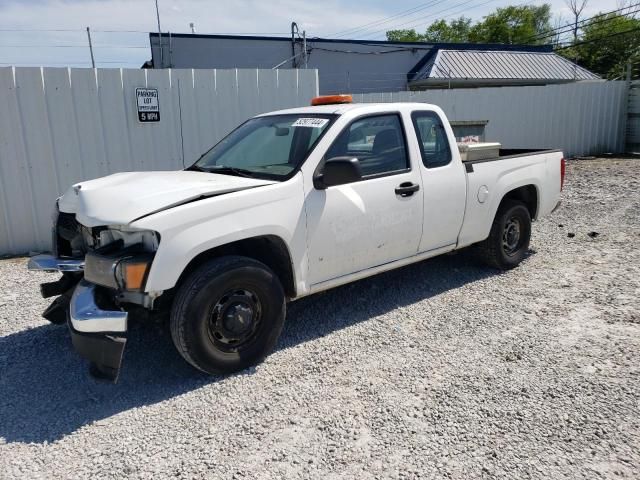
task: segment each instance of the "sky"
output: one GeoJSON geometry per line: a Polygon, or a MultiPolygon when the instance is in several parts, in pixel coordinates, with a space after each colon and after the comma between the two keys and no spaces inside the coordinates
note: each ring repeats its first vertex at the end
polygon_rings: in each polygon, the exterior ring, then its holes
{"type": "MultiPolygon", "coordinates": [[[[187,33],[191,31],[189,24],[194,22],[196,33],[209,34],[237,33],[287,36],[292,21],[297,22],[301,31],[306,30],[308,37],[384,39],[386,30],[397,28],[413,28],[421,32],[434,20],[440,18],[449,19],[464,15],[477,21],[498,7],[519,4],[551,4],[553,15],[565,24],[571,17],[563,0],[398,0],[391,2],[387,0],[263,0],[158,0],[162,32],[187,33]]],[[[52,66],[91,67],[86,28],[90,26],[96,66],[138,68],[150,57],[148,32],[158,29],[154,0],[0,0],[0,66],[52,66]]],[[[582,17],[617,9],[623,0],[589,0],[582,17]]]]}

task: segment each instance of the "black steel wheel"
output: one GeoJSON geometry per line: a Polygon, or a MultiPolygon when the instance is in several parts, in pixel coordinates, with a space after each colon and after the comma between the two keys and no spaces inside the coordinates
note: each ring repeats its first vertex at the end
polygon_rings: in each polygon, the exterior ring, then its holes
{"type": "Polygon", "coordinates": [[[512,256],[518,252],[521,249],[523,238],[521,234],[522,230],[522,225],[518,216],[514,215],[507,220],[503,228],[502,241],[502,247],[505,255],[512,256]]]}
{"type": "Polygon", "coordinates": [[[479,251],[482,258],[489,266],[504,270],[515,268],[525,257],[529,247],[531,232],[531,218],[527,207],[519,201],[504,201],[497,212],[488,238],[479,244],[479,251]]]}
{"type": "Polygon", "coordinates": [[[237,351],[255,338],[262,316],[260,299],[253,291],[245,289],[236,289],[225,292],[213,307],[209,320],[209,333],[211,341],[219,348],[226,351],[237,351]]]}
{"type": "Polygon", "coordinates": [[[224,374],[238,371],[260,362],[274,347],[282,330],[286,312],[284,291],[278,277],[265,265],[250,258],[235,256],[227,256],[210,260],[192,273],[180,284],[172,307],[170,323],[173,342],[183,358],[201,371],[211,374],[224,374]]]}

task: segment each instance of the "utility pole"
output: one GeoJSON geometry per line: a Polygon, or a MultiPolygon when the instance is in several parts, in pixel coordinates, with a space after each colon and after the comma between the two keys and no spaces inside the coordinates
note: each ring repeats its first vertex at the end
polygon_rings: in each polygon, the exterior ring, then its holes
{"type": "Polygon", "coordinates": [[[93,50],[91,36],[89,27],[86,27],[87,34],[90,53],[91,58],[92,68],[96,69],[95,64],[94,55],[93,50]]]}
{"type": "Polygon", "coordinates": [[[308,67],[308,59],[307,44],[306,35],[306,31],[307,30],[303,31],[303,56],[304,68],[307,69],[308,67]]]}
{"type": "Polygon", "coordinates": [[[155,0],[155,4],[157,17],[158,33],[159,44],[160,50],[160,68],[163,68],[164,64],[163,59],[163,50],[161,33],[161,29],[160,18],[159,13],[158,0],[155,0]]]}
{"type": "Polygon", "coordinates": [[[306,31],[302,31],[302,51],[297,53],[296,50],[296,44],[300,39],[300,33],[296,23],[292,21],[291,28],[291,50],[292,56],[284,60],[273,67],[272,68],[273,71],[290,62],[292,63],[292,68],[300,68],[301,65],[304,69],[308,68],[308,53],[307,46],[306,31]],[[298,57],[303,59],[298,63],[298,57]]]}
{"type": "Polygon", "coordinates": [[[299,30],[296,22],[292,22],[291,25],[291,38],[292,60],[292,68],[297,68],[298,66],[296,59],[297,55],[295,46],[296,42],[296,37],[295,39],[296,34],[299,35],[299,30]]]}
{"type": "MultiPolygon", "coordinates": [[[[574,17],[573,36],[573,41],[574,45],[577,43],[578,38],[579,20],[582,13],[587,4],[588,0],[565,0],[565,3],[572,13],[574,17]]],[[[574,46],[574,81],[576,80],[577,76],[577,72],[578,52],[574,46]]]]}

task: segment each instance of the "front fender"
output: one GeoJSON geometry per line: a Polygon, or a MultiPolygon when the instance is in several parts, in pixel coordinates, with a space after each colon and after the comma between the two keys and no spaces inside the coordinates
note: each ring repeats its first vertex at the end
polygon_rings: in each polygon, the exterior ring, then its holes
{"type": "Polygon", "coordinates": [[[145,288],[146,292],[164,291],[174,287],[185,268],[196,256],[210,249],[241,240],[259,236],[270,235],[280,237],[289,249],[296,279],[303,279],[306,268],[306,227],[303,204],[302,176],[297,175],[289,181],[197,201],[155,214],[135,222],[132,226],[159,231],[161,240],[148,276],[145,288]]]}

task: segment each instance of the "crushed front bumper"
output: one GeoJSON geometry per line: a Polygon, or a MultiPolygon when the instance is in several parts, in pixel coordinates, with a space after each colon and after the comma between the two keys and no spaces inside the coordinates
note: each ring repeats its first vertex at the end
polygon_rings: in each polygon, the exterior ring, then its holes
{"type": "Polygon", "coordinates": [[[80,355],[91,362],[91,372],[94,376],[115,382],[118,378],[122,361],[122,356],[127,340],[124,336],[127,330],[127,312],[119,310],[106,310],[99,307],[96,302],[96,286],[83,280],[78,283],[69,303],[69,329],[74,348],[80,355]]]}
{"type": "Polygon", "coordinates": [[[95,376],[113,381],[117,381],[120,370],[126,339],[124,335],[127,330],[127,312],[119,310],[112,310],[102,309],[96,302],[96,286],[83,280],[76,287],[70,301],[69,310],[69,320],[68,324],[74,349],[83,357],[91,362],[91,373],[95,376]]]}
{"type": "Polygon", "coordinates": [[[100,308],[96,302],[96,286],[82,279],[75,288],[70,302],[69,317],[71,324],[76,331],[84,333],[121,333],[127,331],[127,312],[120,310],[109,310],[100,308]]]}
{"type": "Polygon", "coordinates": [[[27,267],[30,270],[38,270],[52,272],[82,272],[84,268],[84,259],[72,259],[58,258],[51,255],[37,255],[30,258],[27,267]]]}
{"type": "MultiPolygon", "coordinates": [[[[91,362],[91,373],[95,376],[113,381],[117,380],[119,373],[126,341],[125,335],[127,330],[128,313],[113,306],[105,306],[111,302],[103,301],[97,286],[83,279],[74,286],[71,294],[60,295],[61,303],[67,305],[57,306],[67,310],[67,321],[74,348],[83,357],[91,362]]],[[[65,260],[46,255],[34,257],[29,261],[28,269],[39,270],[69,272],[81,272],[84,265],[80,260],[65,260]]]]}

